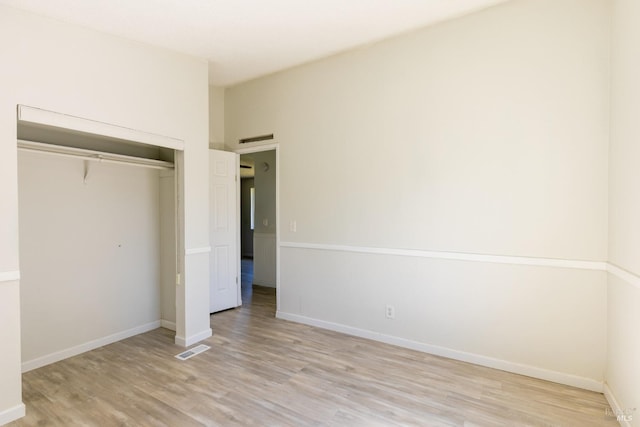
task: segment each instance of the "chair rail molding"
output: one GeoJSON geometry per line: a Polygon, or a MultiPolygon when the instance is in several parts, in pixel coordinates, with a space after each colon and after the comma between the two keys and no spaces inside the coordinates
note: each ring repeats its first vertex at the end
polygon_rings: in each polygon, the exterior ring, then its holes
{"type": "Polygon", "coordinates": [[[611,263],[607,263],[607,272],[608,272],[638,289],[640,289],[640,277],[636,274],[626,270],[616,265],[611,263]]]}
{"type": "Polygon", "coordinates": [[[10,271],[0,272],[0,283],[3,282],[17,281],[20,280],[20,271],[16,270],[17,271],[10,271]]]}
{"type": "Polygon", "coordinates": [[[479,262],[505,264],[524,265],[602,271],[609,271],[607,262],[601,261],[594,261],[516,256],[455,252],[391,248],[366,247],[358,246],[325,244],[290,242],[281,242],[280,246],[286,248],[290,248],[357,253],[399,256],[479,262]]]}

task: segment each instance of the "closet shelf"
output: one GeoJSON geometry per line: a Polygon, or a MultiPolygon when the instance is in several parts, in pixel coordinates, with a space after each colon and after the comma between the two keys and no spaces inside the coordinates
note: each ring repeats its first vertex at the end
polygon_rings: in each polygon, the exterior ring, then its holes
{"type": "Polygon", "coordinates": [[[37,142],[19,139],[17,143],[18,150],[36,152],[91,161],[121,164],[158,169],[174,169],[174,163],[166,161],[124,155],[98,151],[78,148],[46,143],[37,142]]]}

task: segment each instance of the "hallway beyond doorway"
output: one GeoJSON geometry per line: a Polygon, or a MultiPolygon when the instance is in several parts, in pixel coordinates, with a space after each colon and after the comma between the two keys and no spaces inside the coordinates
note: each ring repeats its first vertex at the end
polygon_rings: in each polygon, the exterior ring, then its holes
{"type": "Polygon", "coordinates": [[[243,305],[250,304],[252,299],[253,275],[253,258],[247,257],[243,257],[241,260],[241,293],[242,301],[243,305]]]}

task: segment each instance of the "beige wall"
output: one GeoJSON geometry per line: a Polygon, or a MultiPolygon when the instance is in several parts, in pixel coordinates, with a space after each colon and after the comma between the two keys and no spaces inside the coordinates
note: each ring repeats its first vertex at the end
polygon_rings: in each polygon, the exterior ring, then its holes
{"type": "Polygon", "coordinates": [[[280,146],[281,224],[297,221],[297,233],[283,226],[279,316],[403,343],[431,351],[600,390],[606,358],[606,289],[608,169],[610,2],[602,0],[517,0],[485,11],[227,89],[225,99],[225,142],[233,149],[238,138],[273,133],[280,146]],[[518,256],[505,262],[534,263],[540,258],[561,260],[552,267],[508,265],[482,255],[518,256]],[[384,319],[386,304],[396,305],[396,320],[384,319]],[[462,261],[436,261],[449,253],[465,254],[462,261]],[[596,262],[570,269],[576,259],[596,262]],[[314,279],[308,275],[324,266],[314,279]]]}
{"type": "Polygon", "coordinates": [[[609,166],[609,183],[610,201],[609,224],[610,235],[609,246],[609,259],[611,264],[629,273],[623,277],[618,274],[609,276],[608,293],[608,360],[606,374],[607,385],[624,415],[633,408],[628,414],[633,416],[632,426],[640,426],[640,359],[640,229],[639,225],[640,211],[640,123],[637,118],[640,107],[640,83],[638,79],[640,72],[640,3],[634,0],[615,0],[613,18],[611,146],[609,166]]]}
{"type": "MultiPolygon", "coordinates": [[[[0,357],[0,422],[18,413],[21,400],[20,369],[20,312],[19,281],[15,279],[20,266],[19,256],[16,131],[16,104],[22,104],[185,140],[184,214],[185,236],[183,246],[188,249],[208,247],[208,115],[208,87],[207,64],[200,60],[25,13],[0,6],[0,158],[0,309],[2,350],[0,357]]],[[[178,320],[178,335],[187,340],[210,334],[208,310],[208,256],[196,254],[185,257],[182,286],[177,290],[178,320]]]]}
{"type": "Polygon", "coordinates": [[[154,329],[160,319],[160,223],[158,171],[128,166],[91,163],[87,180],[83,183],[83,160],[55,157],[49,155],[19,152],[19,182],[22,362],[35,367],[51,362],[51,355],[98,339],[143,326],[154,329]]]}
{"type": "Polygon", "coordinates": [[[283,229],[283,240],[441,250],[510,255],[597,260],[606,259],[607,223],[607,177],[608,95],[608,2],[602,1],[563,0],[560,8],[555,0],[518,1],[375,45],[227,89],[226,142],[233,145],[239,138],[273,132],[282,146],[283,180],[289,182],[282,190],[283,223],[296,218],[299,227],[296,236],[283,229]]]}
{"type": "Polygon", "coordinates": [[[254,271],[253,284],[271,287],[276,287],[276,265],[277,261],[276,252],[276,228],[277,224],[276,213],[276,179],[277,173],[276,154],[275,150],[253,153],[246,156],[253,158],[255,174],[254,178],[255,190],[255,226],[253,237],[254,271]]]}
{"type": "Polygon", "coordinates": [[[224,111],[225,89],[220,87],[209,86],[209,144],[210,148],[224,150],[224,111]]]}
{"type": "Polygon", "coordinates": [[[276,230],[276,174],[277,168],[275,150],[255,153],[246,156],[254,159],[255,167],[254,183],[255,187],[255,233],[266,233],[275,234],[276,230]],[[264,165],[268,164],[268,169],[264,165]]]}
{"type": "Polygon", "coordinates": [[[161,316],[162,326],[174,330],[176,329],[176,232],[175,204],[176,202],[175,195],[175,175],[174,171],[161,171],[160,176],[160,248],[160,268],[161,296],[160,300],[161,306],[161,316]]]}

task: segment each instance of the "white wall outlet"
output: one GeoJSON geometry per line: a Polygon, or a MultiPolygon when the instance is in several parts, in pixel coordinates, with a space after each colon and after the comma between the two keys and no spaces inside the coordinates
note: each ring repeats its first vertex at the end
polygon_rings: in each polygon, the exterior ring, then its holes
{"type": "Polygon", "coordinates": [[[293,232],[297,232],[297,222],[295,220],[291,220],[290,223],[290,231],[293,232]]]}
{"type": "Polygon", "coordinates": [[[391,305],[386,305],[386,307],[385,314],[387,319],[395,319],[395,307],[391,305]]]}
{"type": "Polygon", "coordinates": [[[263,224],[263,226],[268,227],[269,223],[269,222],[268,218],[264,218],[262,222],[263,224]]]}

